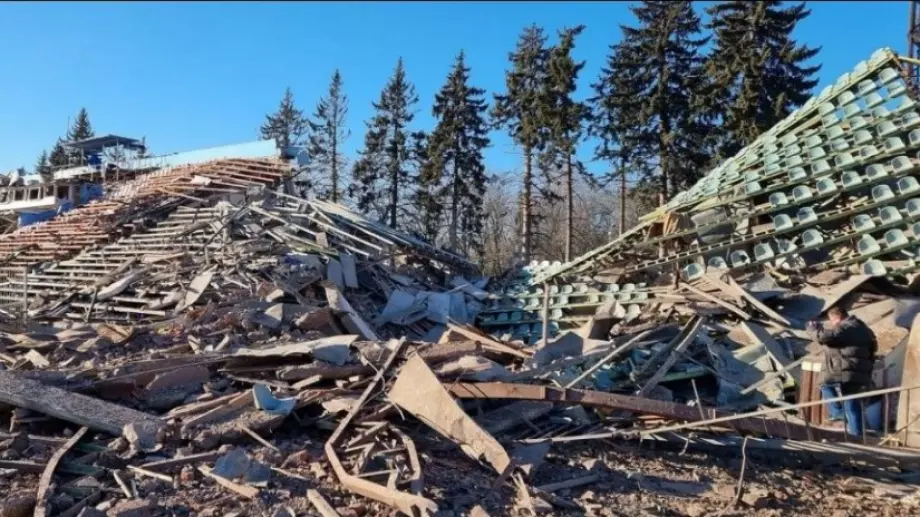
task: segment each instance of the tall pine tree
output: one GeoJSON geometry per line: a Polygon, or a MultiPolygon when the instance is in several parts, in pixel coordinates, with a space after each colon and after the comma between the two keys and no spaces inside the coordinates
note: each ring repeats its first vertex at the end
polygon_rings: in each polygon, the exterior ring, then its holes
{"type": "Polygon", "coordinates": [[[326,198],[335,203],[340,200],[344,171],[347,165],[346,158],[341,149],[350,133],[346,125],[348,106],[348,100],[343,90],[343,84],[340,72],[336,69],[331,80],[327,96],[319,100],[310,124],[311,132],[308,143],[310,181],[316,188],[318,197],[326,198]]]}
{"type": "Polygon", "coordinates": [[[485,166],[483,160],[483,151],[490,143],[486,118],[487,105],[484,99],[485,90],[469,85],[470,68],[466,65],[464,53],[460,52],[444,85],[436,95],[432,111],[437,123],[428,141],[428,161],[422,175],[422,181],[435,199],[440,200],[448,207],[448,244],[451,249],[458,250],[460,242],[459,235],[464,234],[464,243],[480,251],[482,227],[482,200],[486,187],[485,166]]]}
{"type": "Polygon", "coordinates": [[[721,117],[720,131],[716,134],[720,159],[732,156],[805,102],[818,82],[814,75],[820,70],[820,65],[808,66],[807,62],[821,50],[797,43],[791,36],[796,24],[810,14],[804,3],[787,7],[777,0],[752,2],[744,1],[727,1],[716,3],[707,10],[711,17],[709,25],[714,35],[714,46],[707,64],[707,70],[711,85],[708,107],[721,117]]]}
{"type": "Polygon", "coordinates": [[[47,151],[43,150],[37,159],[34,172],[39,175],[47,175],[50,171],[49,155],[47,151]]]}
{"type": "Polygon", "coordinates": [[[543,87],[542,116],[547,125],[548,158],[553,166],[563,171],[564,194],[566,219],[565,224],[565,261],[570,261],[572,253],[573,212],[573,195],[574,173],[577,171],[590,181],[590,176],[586,174],[583,164],[575,158],[577,147],[583,135],[584,125],[589,115],[588,107],[583,103],[572,98],[577,86],[578,75],[585,65],[584,61],[576,62],[571,55],[575,45],[575,38],[584,31],[585,25],[580,25],[573,28],[562,29],[559,33],[559,43],[550,49],[547,65],[547,73],[543,87]]]}
{"type": "Polygon", "coordinates": [[[392,76],[381,93],[379,101],[372,104],[377,113],[367,123],[364,147],[353,168],[353,181],[349,189],[350,195],[355,199],[360,210],[373,215],[393,228],[405,228],[413,214],[412,205],[418,203],[417,186],[419,162],[423,155],[425,138],[422,132],[411,132],[409,126],[414,118],[413,108],[418,100],[414,85],[407,80],[402,59],[400,57],[392,76]]]}
{"type": "Polygon", "coordinates": [[[69,163],[69,156],[60,138],[59,138],[53,146],[49,156],[49,162],[51,167],[55,168],[66,167],[69,163]]]}
{"type": "Polygon", "coordinates": [[[607,161],[610,165],[610,171],[601,181],[619,180],[620,185],[619,216],[619,229],[621,234],[625,231],[627,186],[627,179],[631,169],[633,173],[642,176],[647,175],[648,171],[634,170],[645,162],[635,161],[631,158],[637,155],[638,130],[644,122],[640,119],[641,85],[636,76],[636,67],[630,65],[629,49],[622,44],[609,46],[608,57],[597,81],[591,85],[595,95],[588,100],[592,112],[589,133],[599,141],[594,153],[596,159],[607,161]]]}
{"type": "Polygon", "coordinates": [[[94,134],[89,118],[87,110],[85,108],[81,108],[76,117],[67,135],[67,139],[70,141],[77,141],[92,138],[94,134]]]}
{"type": "MultiPolygon", "coordinates": [[[[68,141],[73,142],[83,140],[94,137],[94,132],[92,128],[86,108],[81,108],[66,135],[68,141]]],[[[81,150],[72,150],[66,153],[71,163],[84,164],[84,157],[81,150]]]]}
{"type": "Polygon", "coordinates": [[[526,263],[531,260],[533,246],[532,237],[534,181],[533,169],[535,153],[541,150],[546,137],[545,123],[541,116],[545,111],[540,107],[543,100],[542,90],[546,77],[546,64],[548,57],[548,51],[545,46],[547,39],[543,29],[533,24],[524,30],[519,39],[515,50],[508,55],[512,67],[505,74],[506,93],[495,94],[495,101],[492,111],[492,116],[496,126],[507,129],[511,137],[523,149],[524,161],[520,218],[521,224],[522,258],[526,263]]]}
{"type": "Polygon", "coordinates": [[[635,158],[652,164],[657,174],[657,190],[666,200],[675,192],[695,182],[701,175],[709,154],[704,142],[707,132],[706,121],[698,99],[703,87],[704,59],[701,50],[709,39],[700,35],[700,19],[693,9],[690,1],[644,1],[631,8],[639,22],[637,27],[622,26],[623,38],[619,51],[624,52],[623,63],[627,74],[634,78],[641,98],[637,104],[639,125],[635,131],[635,158]]]}
{"type": "Polygon", "coordinates": [[[302,110],[296,108],[292,91],[288,86],[277,111],[266,116],[265,122],[260,128],[261,138],[265,140],[274,138],[280,147],[298,146],[303,145],[303,140],[308,130],[308,121],[302,110]]]}

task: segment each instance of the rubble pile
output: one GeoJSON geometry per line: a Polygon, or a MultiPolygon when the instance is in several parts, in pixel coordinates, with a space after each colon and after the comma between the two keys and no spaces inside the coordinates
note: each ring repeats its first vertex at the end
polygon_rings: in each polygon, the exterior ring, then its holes
{"type": "MultiPolygon", "coordinates": [[[[104,199],[0,240],[6,282],[0,285],[0,418],[0,485],[8,492],[0,516],[319,515],[697,515],[801,513],[915,515],[920,498],[920,397],[910,396],[920,375],[920,308],[908,265],[898,265],[902,234],[885,234],[897,223],[879,186],[891,181],[908,196],[917,162],[891,164],[893,177],[872,176],[840,186],[825,172],[848,166],[841,142],[899,153],[894,137],[914,144],[909,105],[891,130],[891,115],[864,104],[885,86],[888,101],[906,95],[885,70],[898,66],[894,54],[884,50],[702,182],[619,239],[568,264],[534,264],[491,283],[468,260],[331,203],[295,198],[280,192],[293,167],[278,161],[228,159],[138,176],[107,193],[104,199]],[[885,427],[854,438],[826,420],[819,397],[821,351],[804,325],[834,306],[844,306],[874,329],[881,344],[874,391],[864,397],[884,414],[885,427]],[[815,203],[796,219],[803,240],[776,241],[793,207],[815,203]],[[875,213],[874,227],[836,225],[840,215],[875,213]],[[884,248],[857,246],[874,232],[884,234],[884,248]],[[805,145],[812,174],[796,171],[805,145]],[[855,128],[856,116],[875,129],[866,137],[855,128]],[[713,218],[697,217],[716,205],[727,211],[713,218]],[[783,200],[773,196],[791,183],[797,189],[783,200]],[[798,188],[816,179],[818,195],[798,188]],[[733,194],[721,184],[744,184],[733,194]]],[[[864,166],[889,155],[858,152],[864,166]]]]}
{"type": "MultiPolygon", "coordinates": [[[[63,317],[54,326],[31,323],[22,332],[8,327],[3,337],[0,401],[9,405],[9,431],[0,446],[0,467],[13,484],[5,508],[14,511],[13,504],[48,515],[94,515],[87,508],[113,515],[229,514],[272,515],[346,515],[361,509],[372,514],[436,515],[448,506],[475,515],[507,515],[519,509],[565,513],[597,508],[592,499],[561,496],[610,482],[611,471],[594,463],[567,479],[554,479],[553,450],[588,443],[651,441],[662,447],[738,451],[737,435],[757,438],[744,444],[748,452],[819,458],[826,463],[859,461],[877,477],[888,477],[909,488],[909,479],[892,466],[909,471],[920,459],[912,450],[849,442],[839,430],[813,424],[778,405],[770,412],[740,412],[784,399],[785,374],[799,380],[787,360],[801,353],[806,343],[792,337],[770,340],[768,317],[752,305],[738,304],[753,316],[739,325],[753,345],[740,347],[726,327],[733,314],[697,316],[620,329],[620,317],[598,314],[589,325],[537,347],[497,340],[470,326],[448,322],[436,342],[380,337],[382,331],[347,304],[359,288],[339,287],[320,270],[301,263],[276,263],[276,269],[215,273],[206,285],[197,271],[170,318],[140,314],[137,322],[73,322],[63,317]],[[429,471],[449,466],[489,480],[486,485],[431,486],[429,471]],[[479,498],[460,497],[470,491],[483,490],[479,498]],[[226,287],[226,304],[216,293],[226,287]]],[[[915,510],[908,490],[881,499],[908,513],[915,510]]],[[[768,498],[763,494],[742,501],[739,508],[763,506],[768,498]]],[[[727,498],[713,496],[709,504],[726,505],[727,498]]]]}

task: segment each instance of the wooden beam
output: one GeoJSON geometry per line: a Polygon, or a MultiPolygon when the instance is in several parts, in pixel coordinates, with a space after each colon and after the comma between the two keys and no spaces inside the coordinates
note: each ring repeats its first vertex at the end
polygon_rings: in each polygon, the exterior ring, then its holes
{"type": "Polygon", "coordinates": [[[696,316],[687,331],[667,358],[659,369],[655,373],[642,387],[639,393],[639,397],[645,397],[655,387],[674,365],[684,352],[695,339],[702,325],[703,321],[702,317],[696,316]]]}
{"type": "Polygon", "coordinates": [[[88,431],[88,427],[83,426],[66,442],[58,448],[48,461],[40,479],[38,491],[36,498],[37,503],[34,512],[34,517],[44,517],[47,513],[47,507],[46,505],[53,475],[55,470],[63,457],[88,431]]]}
{"type": "Polygon", "coordinates": [[[110,433],[121,437],[125,425],[145,420],[165,424],[160,419],[139,411],[84,395],[45,385],[13,371],[0,371],[0,401],[19,407],[30,409],[56,418],[110,433]]]}
{"type": "Polygon", "coordinates": [[[680,287],[689,291],[701,297],[726,309],[742,318],[743,320],[747,320],[751,319],[751,315],[732,304],[724,301],[689,284],[681,282],[680,287]]]}
{"type": "MultiPolygon", "coordinates": [[[[589,390],[563,389],[545,386],[493,382],[489,383],[466,383],[444,384],[453,395],[462,398],[536,400],[625,410],[661,416],[671,419],[689,421],[686,425],[662,429],[670,431],[685,427],[700,427],[701,423],[699,409],[682,404],[657,400],[589,390]]],[[[809,430],[806,426],[781,420],[760,418],[762,413],[738,414],[711,408],[704,408],[704,413],[710,420],[701,421],[707,425],[732,428],[736,430],[786,438],[807,440],[811,436],[818,440],[843,441],[843,432],[813,428],[809,430]]],[[[784,412],[788,408],[772,408],[769,413],[784,412]]],[[[650,429],[645,434],[653,434],[658,430],[650,429]]],[[[603,437],[612,437],[611,433],[604,433],[603,437]]]]}

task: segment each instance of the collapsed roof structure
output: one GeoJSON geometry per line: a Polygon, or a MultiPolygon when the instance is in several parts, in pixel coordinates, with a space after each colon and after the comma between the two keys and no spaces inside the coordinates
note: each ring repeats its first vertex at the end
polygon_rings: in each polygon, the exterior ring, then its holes
{"type": "Polygon", "coordinates": [[[542,338],[543,291],[548,291],[549,335],[585,323],[603,302],[619,301],[630,320],[643,313],[661,291],[677,281],[694,282],[713,275],[728,275],[739,279],[766,272],[777,281],[842,268],[872,276],[900,277],[920,271],[920,107],[897,55],[888,48],[878,50],[764,134],[659,209],[641,218],[639,224],[614,240],[566,263],[535,262],[525,267],[503,300],[491,303],[481,316],[480,324],[497,335],[513,335],[533,343],[542,338]]]}
{"type": "Polygon", "coordinates": [[[564,264],[548,268],[533,277],[530,285],[539,285],[564,276],[595,273],[606,270],[626,280],[649,278],[677,269],[685,280],[699,279],[709,269],[735,274],[766,269],[793,272],[814,272],[851,265],[872,276],[907,274],[920,267],[916,260],[920,235],[920,189],[918,177],[920,142],[920,107],[895,52],[881,48],[735,155],[705,175],[699,182],[641,220],[640,224],[608,244],[564,264]]]}

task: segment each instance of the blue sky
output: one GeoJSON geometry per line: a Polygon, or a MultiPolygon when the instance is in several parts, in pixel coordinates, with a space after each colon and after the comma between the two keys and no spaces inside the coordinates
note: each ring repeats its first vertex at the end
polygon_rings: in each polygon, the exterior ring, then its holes
{"type": "MultiPolygon", "coordinates": [[[[352,155],[362,145],[365,121],[400,55],[419,95],[417,129],[431,129],[430,105],[458,52],[465,49],[474,84],[491,92],[502,91],[508,54],[524,26],[535,22],[550,31],[582,23],[588,25],[576,48],[576,56],[586,60],[579,96],[586,96],[603,63],[608,45],[620,39],[619,24],[634,24],[627,2],[339,2],[317,3],[259,2],[56,3],[2,2],[0,12],[0,172],[23,165],[30,170],[41,150],[50,147],[82,105],[88,109],[95,132],[146,138],[153,152],[172,152],[255,140],[264,115],[276,108],[286,86],[292,87],[297,103],[311,113],[319,96],[325,93],[333,69],[340,68],[350,102],[349,124],[352,130],[346,151],[352,155]]],[[[809,2],[813,14],[796,29],[797,39],[822,48],[819,90],[879,47],[887,46],[905,53],[908,2],[809,2]]],[[[485,159],[492,173],[518,169],[521,158],[507,137],[496,132],[485,159]]],[[[592,162],[590,170],[603,171],[606,165],[592,162]]]]}

